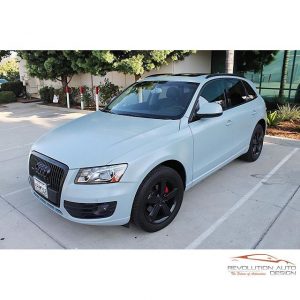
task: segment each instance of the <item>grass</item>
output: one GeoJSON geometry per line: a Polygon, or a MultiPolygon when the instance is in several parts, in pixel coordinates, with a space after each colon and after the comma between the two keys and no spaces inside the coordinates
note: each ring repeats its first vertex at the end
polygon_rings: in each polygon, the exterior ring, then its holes
{"type": "Polygon", "coordinates": [[[279,106],[277,111],[278,113],[278,117],[280,121],[293,121],[300,120],[300,107],[294,106],[289,105],[291,104],[287,104],[285,105],[279,106]]]}

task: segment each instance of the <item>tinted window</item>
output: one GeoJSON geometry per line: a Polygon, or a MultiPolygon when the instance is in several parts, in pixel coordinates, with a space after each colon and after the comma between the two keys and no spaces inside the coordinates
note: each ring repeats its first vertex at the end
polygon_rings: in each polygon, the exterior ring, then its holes
{"type": "Polygon", "coordinates": [[[207,83],[204,87],[201,92],[201,96],[207,100],[209,102],[216,102],[220,104],[223,108],[224,109],[226,108],[226,104],[224,92],[225,90],[225,84],[223,79],[219,79],[217,80],[213,80],[207,83]]]}
{"type": "Polygon", "coordinates": [[[255,99],[257,96],[255,92],[249,84],[245,81],[243,81],[243,83],[249,98],[248,101],[251,100],[255,99]]]}
{"type": "Polygon", "coordinates": [[[234,107],[242,104],[246,102],[248,97],[247,97],[245,89],[241,81],[237,79],[226,79],[226,93],[228,104],[230,107],[234,107]]]}

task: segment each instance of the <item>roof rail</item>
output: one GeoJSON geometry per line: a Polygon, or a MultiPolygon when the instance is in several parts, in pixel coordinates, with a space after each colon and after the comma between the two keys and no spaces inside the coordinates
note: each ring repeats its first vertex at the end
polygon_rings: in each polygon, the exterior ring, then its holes
{"type": "Polygon", "coordinates": [[[196,77],[205,75],[209,75],[206,73],[177,73],[172,75],[177,76],[183,76],[196,77]]]}
{"type": "Polygon", "coordinates": [[[183,76],[196,77],[205,75],[209,75],[206,73],[175,73],[177,74],[169,73],[164,73],[162,74],[153,74],[145,77],[145,78],[159,76],[183,76]]]}
{"type": "Polygon", "coordinates": [[[230,76],[235,77],[246,78],[242,75],[233,74],[227,73],[213,73],[215,74],[210,74],[206,76],[206,79],[214,77],[223,76],[230,76]]]}
{"type": "Polygon", "coordinates": [[[164,76],[164,75],[168,76],[175,75],[171,73],[162,73],[160,74],[154,74],[146,76],[145,78],[159,76],[164,76]]]}

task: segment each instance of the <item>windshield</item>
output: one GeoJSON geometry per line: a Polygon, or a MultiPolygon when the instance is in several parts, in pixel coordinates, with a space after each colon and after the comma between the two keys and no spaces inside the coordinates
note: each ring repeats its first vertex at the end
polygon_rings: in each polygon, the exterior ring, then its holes
{"type": "Polygon", "coordinates": [[[134,84],[113,100],[103,111],[121,115],[127,115],[139,117],[143,117],[165,119],[177,119],[183,116],[199,84],[191,82],[160,81],[146,81],[134,84]]]}

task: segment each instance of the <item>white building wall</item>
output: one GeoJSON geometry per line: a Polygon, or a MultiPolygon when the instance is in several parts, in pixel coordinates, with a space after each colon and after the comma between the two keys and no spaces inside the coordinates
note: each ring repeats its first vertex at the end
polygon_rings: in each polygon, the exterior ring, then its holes
{"type": "MultiPolygon", "coordinates": [[[[211,51],[198,51],[198,52],[187,57],[182,61],[171,62],[169,65],[164,65],[158,70],[154,70],[144,73],[142,77],[149,75],[160,73],[211,73],[211,51]]],[[[89,87],[99,85],[100,82],[104,82],[104,78],[108,78],[112,83],[124,88],[135,82],[135,79],[133,75],[125,74],[117,72],[110,72],[103,76],[93,76],[90,74],[78,74],[73,76],[69,84],[70,87],[77,87],[85,85],[89,87]]],[[[28,76],[27,71],[25,67],[25,61],[21,59],[19,68],[21,81],[26,81],[27,85],[27,91],[34,96],[38,96],[38,92],[41,87],[46,86],[52,86],[55,88],[60,88],[62,84],[58,81],[42,80],[28,76]]]]}

